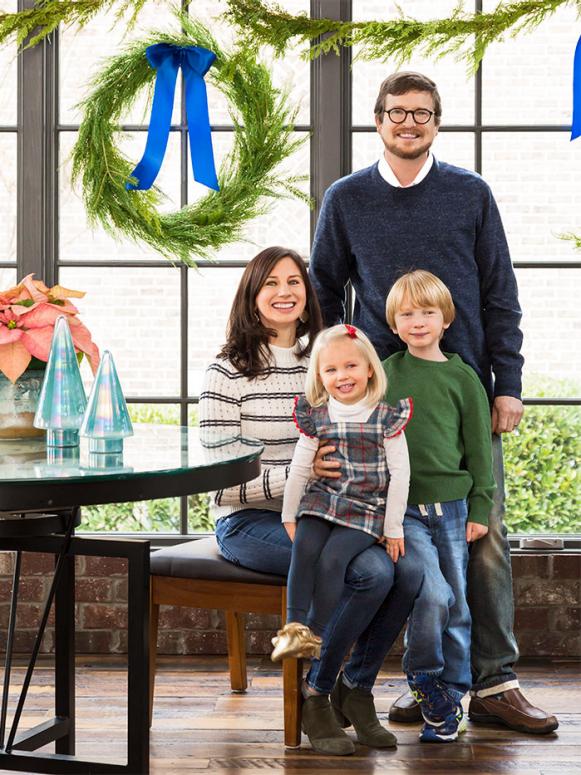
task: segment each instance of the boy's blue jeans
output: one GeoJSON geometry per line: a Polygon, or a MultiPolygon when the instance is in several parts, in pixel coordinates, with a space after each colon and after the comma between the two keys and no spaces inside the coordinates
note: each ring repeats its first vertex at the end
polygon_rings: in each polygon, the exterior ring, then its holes
{"type": "Polygon", "coordinates": [[[520,655],[513,630],[514,610],[512,574],[507,529],[504,523],[505,503],[504,473],[501,436],[492,434],[493,469],[494,477],[497,487],[493,495],[493,505],[489,518],[489,532],[485,537],[471,544],[467,575],[468,579],[467,595],[472,620],[471,639],[472,693],[484,695],[520,686],[513,668],[520,655]]]}
{"type": "Polygon", "coordinates": [[[424,569],[424,581],[408,623],[407,636],[407,648],[404,658],[403,667],[406,674],[424,673],[438,676],[447,686],[457,701],[471,688],[470,656],[470,613],[466,597],[468,556],[466,536],[467,507],[464,499],[422,506],[408,506],[404,520],[405,554],[412,546],[424,569]]]}
{"type": "MultiPolygon", "coordinates": [[[[394,565],[383,547],[377,544],[365,550],[350,563],[344,580],[337,580],[343,587],[342,597],[325,631],[321,659],[312,661],[307,680],[311,687],[322,693],[329,693],[341,668],[344,657],[355,641],[355,646],[344,669],[345,676],[351,685],[370,690],[373,686],[386,654],[404,625],[423,580],[423,569],[412,548],[394,565]]],[[[216,538],[222,555],[231,562],[257,571],[286,576],[290,565],[292,544],[282,524],[279,512],[266,510],[246,509],[219,520],[216,526],[216,538]]]]}

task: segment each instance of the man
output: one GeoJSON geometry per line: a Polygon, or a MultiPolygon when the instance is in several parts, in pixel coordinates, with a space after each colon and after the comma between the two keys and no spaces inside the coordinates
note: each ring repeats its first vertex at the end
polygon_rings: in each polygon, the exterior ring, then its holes
{"type": "MultiPolygon", "coordinates": [[[[315,235],[310,268],[326,326],[345,320],[345,286],[350,280],[356,293],[353,322],[367,333],[383,360],[403,346],[385,323],[385,300],[392,285],[402,273],[421,268],[436,274],[451,290],[458,316],[442,341],[442,350],[458,353],[478,374],[490,398],[496,495],[487,538],[473,545],[468,572],[468,597],[473,620],[471,657],[473,677],[469,715],[472,721],[501,723],[513,729],[543,735],[558,728],[558,719],[531,705],[522,694],[513,668],[519,654],[513,631],[513,598],[509,547],[503,522],[504,498],[501,434],[515,430],[522,416],[520,311],[516,282],[498,209],[488,185],[475,173],[437,161],[430,150],[440,124],[442,109],[436,83],[419,73],[401,72],[389,76],[381,85],[375,108],[375,124],[386,148],[378,163],[335,182],[326,192],[315,235]]],[[[421,719],[419,707],[408,693],[397,699],[390,710],[390,720],[415,722],[421,719]]]]}

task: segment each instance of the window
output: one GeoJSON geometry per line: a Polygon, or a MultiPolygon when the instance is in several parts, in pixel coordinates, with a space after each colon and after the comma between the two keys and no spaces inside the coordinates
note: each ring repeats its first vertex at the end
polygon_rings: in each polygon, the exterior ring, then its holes
{"type": "MultiPolygon", "coordinates": [[[[0,50],[0,157],[3,161],[0,167],[0,211],[2,215],[0,222],[0,287],[11,287],[16,281],[17,194],[17,63],[15,46],[2,46],[0,50]]],[[[0,10],[7,12],[16,12],[16,0],[0,3],[0,10]]]]}
{"type": "MultiPolygon", "coordinates": [[[[89,291],[82,305],[83,318],[100,347],[112,350],[133,418],[139,421],[197,423],[196,403],[206,365],[222,345],[229,304],[245,263],[263,247],[273,244],[289,244],[308,256],[310,240],[310,212],[307,205],[292,199],[276,203],[268,214],[249,224],[246,242],[228,245],[216,257],[216,262],[199,261],[199,269],[176,268],[149,248],[115,240],[102,229],[89,229],[80,195],[71,185],[69,160],[81,116],[78,105],[87,92],[87,82],[103,57],[113,55],[130,40],[140,38],[148,29],[176,28],[171,10],[151,1],[140,13],[138,26],[123,36],[124,30],[111,29],[111,13],[101,15],[84,28],[62,30],[59,41],[58,138],[59,179],[58,202],[58,248],[54,257],[59,279],[64,285],[89,291]],[[78,71],[88,75],[79,80],[78,71]]],[[[114,529],[124,531],[186,533],[211,530],[205,496],[86,509],[84,523],[91,529],[114,529]]],[[[172,211],[204,195],[207,190],[192,179],[182,94],[178,85],[168,149],[156,183],[168,197],[164,207],[172,211]]],[[[273,62],[273,82],[279,86],[292,87],[292,100],[301,103],[296,132],[309,132],[309,65],[296,56],[273,62]]],[[[215,158],[218,165],[231,146],[233,128],[224,96],[210,86],[208,92],[215,158]]],[[[118,144],[137,163],[144,147],[150,112],[144,97],[126,118],[118,144]]],[[[215,19],[226,3],[205,1],[190,7],[225,47],[230,47],[231,30],[220,26],[215,19]]],[[[307,142],[286,164],[290,174],[309,169],[309,151],[307,142]]],[[[292,12],[309,11],[306,0],[289,0],[285,6],[292,12]]]]}
{"type": "MultiPolygon", "coordinates": [[[[578,148],[569,142],[571,101],[570,82],[571,63],[578,36],[573,9],[563,7],[534,31],[490,46],[477,75],[470,79],[465,63],[448,56],[435,62],[417,57],[402,68],[424,72],[437,81],[443,104],[442,128],[434,144],[434,154],[448,162],[477,171],[490,183],[500,209],[516,271],[523,314],[525,415],[517,432],[503,436],[507,493],[507,524],[512,533],[581,533],[577,468],[581,427],[581,361],[573,353],[572,344],[581,329],[581,315],[576,299],[581,262],[571,243],[558,239],[558,235],[579,228],[578,206],[581,159],[578,148]]],[[[381,79],[397,68],[391,63],[354,61],[353,70],[352,132],[353,170],[367,165],[382,152],[373,122],[373,107],[381,79]]],[[[456,1],[442,0],[428,4],[412,0],[405,5],[405,14],[416,19],[443,18],[458,6],[456,1]]],[[[396,15],[395,5],[373,0],[353,0],[353,19],[388,20],[396,15]]],[[[498,3],[465,0],[464,11],[493,11],[498,3]]]]}
{"type": "MultiPolygon", "coordinates": [[[[205,366],[221,345],[231,298],[245,263],[265,245],[287,244],[307,256],[322,194],[332,180],[371,163],[382,151],[373,123],[373,106],[380,81],[397,67],[392,63],[352,61],[352,51],[307,63],[295,48],[283,58],[269,61],[276,85],[287,85],[300,108],[296,132],[312,136],[287,163],[288,172],[309,175],[304,188],[315,197],[315,211],[296,201],[278,201],[267,215],[248,225],[248,242],[226,246],[212,262],[199,261],[199,270],[173,266],[145,247],[111,239],[103,230],[88,228],[79,192],[71,187],[69,158],[81,116],[78,107],[101,60],[150,29],[176,28],[170,11],[151,1],[140,14],[138,26],[126,34],[110,13],[99,16],[82,30],[68,28],[17,60],[9,46],[0,50],[0,206],[0,280],[5,288],[26,272],[88,292],[82,303],[82,316],[100,347],[112,350],[134,419],[154,422],[195,423],[197,399],[205,366]],[[21,132],[19,152],[27,171],[17,167],[17,131],[21,132]],[[29,122],[31,115],[42,115],[43,121],[29,122]]],[[[574,465],[581,422],[581,364],[571,353],[571,343],[578,338],[581,316],[575,299],[581,261],[571,245],[556,235],[579,228],[577,206],[581,161],[577,146],[569,144],[570,66],[576,40],[573,9],[566,6],[530,34],[492,45],[476,77],[467,77],[465,65],[448,56],[436,62],[415,57],[408,67],[430,74],[439,84],[444,106],[443,125],[434,147],[436,156],[482,173],[491,185],[502,213],[517,273],[524,312],[526,417],[517,433],[504,440],[509,491],[509,525],[513,532],[581,533],[574,465]]],[[[91,510],[89,527],[175,535],[211,530],[203,496],[91,510]]],[[[168,151],[157,181],[168,197],[166,208],[174,210],[204,193],[191,177],[183,104],[177,96],[168,151]]],[[[386,19],[397,13],[396,4],[376,0],[284,0],[278,3],[290,12],[358,19],[386,19]]],[[[125,119],[118,141],[137,162],[144,148],[148,117],[144,96],[125,119]]],[[[216,160],[218,164],[232,141],[232,123],[222,94],[208,90],[216,160]]],[[[233,33],[216,21],[226,0],[200,0],[188,6],[226,46],[233,33]]],[[[408,1],[405,14],[421,19],[446,16],[457,6],[457,0],[408,1]]],[[[497,4],[491,0],[465,0],[465,10],[491,10],[497,4]]],[[[1,10],[15,10],[17,1],[0,0],[1,10]]]]}

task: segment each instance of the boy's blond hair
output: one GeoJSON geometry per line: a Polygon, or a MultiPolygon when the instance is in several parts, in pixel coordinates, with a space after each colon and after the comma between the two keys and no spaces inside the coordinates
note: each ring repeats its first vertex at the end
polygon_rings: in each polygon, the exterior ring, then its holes
{"type": "Polygon", "coordinates": [[[386,315],[388,324],[392,330],[396,328],[395,317],[406,298],[414,307],[438,307],[442,313],[445,325],[449,326],[455,318],[455,308],[450,291],[447,287],[437,276],[425,270],[414,270],[403,275],[393,285],[388,295],[386,303],[386,315]]]}
{"type": "Polygon", "coordinates": [[[372,374],[369,380],[366,401],[370,406],[378,403],[384,397],[387,387],[387,379],[383,368],[373,345],[364,333],[351,325],[340,324],[321,331],[316,338],[312,348],[305,384],[305,393],[307,400],[312,407],[320,406],[327,402],[329,397],[321,381],[319,371],[319,360],[321,351],[334,341],[347,337],[352,341],[371,366],[372,374]]]}

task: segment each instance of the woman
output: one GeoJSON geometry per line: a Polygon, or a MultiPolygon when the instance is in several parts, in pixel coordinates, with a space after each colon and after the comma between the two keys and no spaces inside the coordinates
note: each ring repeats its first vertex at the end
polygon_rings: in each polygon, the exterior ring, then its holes
{"type": "MultiPolygon", "coordinates": [[[[227,341],[216,360],[208,367],[199,406],[200,428],[258,438],[264,443],[261,475],[250,482],[214,493],[212,508],[219,550],[227,560],[254,570],[286,576],[290,565],[292,544],[281,521],[282,496],[298,432],[292,418],[294,396],[302,393],[313,338],[322,327],[320,310],[302,259],[295,251],[278,246],[264,249],[247,265],[236,293],[228,324],[227,341]]],[[[316,752],[340,756],[355,752],[354,745],[338,724],[353,725],[360,743],[379,748],[393,746],[396,738],[378,722],[371,690],[386,654],[405,622],[422,581],[422,574],[409,554],[397,563],[397,582],[394,586],[394,565],[382,546],[374,545],[357,556],[348,566],[343,596],[329,624],[320,660],[313,660],[304,685],[303,728],[316,752]],[[356,646],[342,674],[338,676],[343,658],[355,640],[356,646]]],[[[325,474],[324,448],[320,450],[314,468],[316,475],[325,474]]]]}

